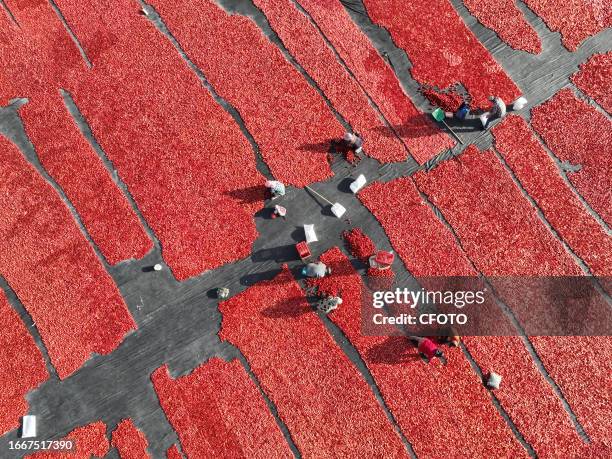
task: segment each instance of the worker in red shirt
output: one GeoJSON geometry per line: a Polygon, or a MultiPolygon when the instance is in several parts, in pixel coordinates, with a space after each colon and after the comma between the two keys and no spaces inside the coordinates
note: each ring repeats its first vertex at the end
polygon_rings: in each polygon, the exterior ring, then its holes
{"type": "Polygon", "coordinates": [[[426,359],[428,363],[431,362],[434,357],[440,358],[443,364],[444,362],[444,355],[441,349],[437,346],[435,342],[429,338],[426,338],[414,336],[410,336],[408,337],[418,344],[418,352],[426,359]]]}

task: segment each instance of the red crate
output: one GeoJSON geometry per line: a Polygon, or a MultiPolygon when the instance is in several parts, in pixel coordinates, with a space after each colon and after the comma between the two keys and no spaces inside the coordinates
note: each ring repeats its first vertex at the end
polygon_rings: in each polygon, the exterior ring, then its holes
{"type": "Polygon", "coordinates": [[[309,247],[307,243],[303,241],[296,244],[296,248],[299,255],[302,260],[306,260],[307,259],[311,256],[311,252],[309,247]]]}

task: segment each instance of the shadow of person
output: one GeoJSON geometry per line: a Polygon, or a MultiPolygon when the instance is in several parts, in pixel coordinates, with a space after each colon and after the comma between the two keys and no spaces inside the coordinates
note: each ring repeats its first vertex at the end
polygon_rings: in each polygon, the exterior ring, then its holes
{"type": "Polygon", "coordinates": [[[281,267],[271,270],[258,272],[247,274],[241,277],[239,281],[241,285],[246,286],[251,286],[257,283],[264,281],[270,281],[277,277],[281,271],[281,267]]]}
{"type": "Polygon", "coordinates": [[[262,311],[262,315],[269,318],[279,319],[286,318],[294,318],[313,311],[312,307],[307,303],[305,301],[304,297],[294,297],[296,298],[283,299],[262,311]]]}
{"type": "Polygon", "coordinates": [[[353,150],[353,147],[342,138],[334,138],[323,142],[308,144],[304,144],[297,148],[300,150],[307,151],[311,151],[320,153],[341,154],[345,154],[353,150]]]}
{"type": "MultiPolygon", "coordinates": [[[[274,207],[264,207],[254,214],[256,218],[261,218],[266,220],[270,220],[274,219],[275,211],[274,207]]],[[[281,219],[282,222],[283,218],[281,217],[276,217],[281,219]]]]}
{"type": "Polygon", "coordinates": [[[263,249],[254,252],[251,257],[252,261],[256,263],[271,260],[280,263],[299,260],[299,257],[296,248],[294,244],[290,244],[271,248],[263,249]]]}
{"type": "Polygon", "coordinates": [[[416,115],[406,120],[404,123],[392,125],[390,130],[387,126],[378,126],[373,129],[387,137],[396,137],[398,136],[403,139],[412,138],[416,139],[419,138],[430,137],[436,134],[436,129],[440,130],[440,127],[432,120],[430,115],[425,113],[416,115]]]}
{"type": "Polygon", "coordinates": [[[267,190],[264,185],[257,185],[239,189],[227,191],[224,194],[231,197],[236,200],[243,204],[249,204],[257,202],[263,202],[266,198],[267,190]]]}
{"type": "Polygon", "coordinates": [[[448,118],[444,120],[450,126],[452,130],[458,133],[476,132],[483,131],[482,124],[477,114],[471,114],[463,120],[455,118],[448,118]]]}
{"type": "Polygon", "coordinates": [[[405,363],[422,360],[415,346],[409,339],[404,336],[391,336],[386,338],[386,340],[369,349],[366,354],[369,361],[373,363],[389,364],[392,365],[405,363]]]}
{"type": "Polygon", "coordinates": [[[336,140],[331,139],[326,141],[315,143],[310,143],[299,145],[298,149],[302,151],[309,151],[319,153],[330,153],[332,150],[332,146],[336,140]]]}

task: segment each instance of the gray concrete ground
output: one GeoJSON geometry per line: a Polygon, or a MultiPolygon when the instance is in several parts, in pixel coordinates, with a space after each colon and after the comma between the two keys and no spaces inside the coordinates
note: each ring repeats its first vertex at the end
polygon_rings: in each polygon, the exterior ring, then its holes
{"type": "MultiPolygon", "coordinates": [[[[291,188],[278,203],[287,207],[289,214],[286,220],[270,219],[268,211],[261,211],[255,216],[259,235],[250,257],[180,283],[175,280],[167,268],[159,272],[151,271],[151,265],[162,261],[159,242],[143,260],[130,260],[113,267],[104,265],[116,282],[138,325],[138,330],[127,337],[117,350],[108,356],[94,356],[75,374],[61,382],[53,371],[32,320],[4,280],[0,284],[12,304],[32,331],[37,343],[43,351],[52,375],[50,379],[28,395],[31,413],[39,416],[39,439],[56,439],[77,427],[100,420],[107,424],[109,433],[122,418],[132,418],[150,441],[149,453],[156,458],[165,457],[165,450],[178,439],[167,421],[154,392],[149,376],[159,365],[168,364],[174,377],[186,374],[212,356],[240,359],[253,380],[257,381],[239,350],[217,338],[221,317],[212,290],[220,286],[228,286],[233,296],[258,281],[275,277],[282,263],[287,263],[298,277],[301,264],[296,258],[294,244],[304,237],[301,228],[306,222],[315,224],[320,241],[313,245],[315,256],[333,246],[343,247],[341,232],[356,226],[361,227],[381,249],[392,249],[380,225],[348,190],[349,180],[362,172],[368,179],[386,181],[412,173],[420,167],[410,158],[402,163],[381,166],[377,161],[366,158],[353,167],[338,159],[333,166],[335,177],[312,187],[347,207],[346,219],[337,219],[306,190],[291,188]]],[[[536,56],[510,49],[491,31],[482,26],[469,14],[460,0],[451,0],[465,22],[519,86],[532,106],[541,103],[563,87],[571,86],[568,78],[591,54],[608,51],[612,42],[612,33],[609,29],[585,41],[576,53],[570,53],[561,46],[558,34],[551,32],[521,1],[517,2],[543,41],[543,52],[536,56]]],[[[381,54],[389,59],[403,87],[423,110],[429,107],[409,73],[411,65],[405,53],[394,45],[388,33],[371,22],[360,0],[343,2],[354,20],[368,36],[381,54]]],[[[0,110],[0,132],[13,140],[28,159],[55,189],[70,208],[83,233],[95,247],[63,191],[42,168],[20,122],[17,102],[0,110]]],[[[260,11],[248,0],[221,0],[226,9],[250,16],[270,39],[321,94],[326,97],[285,48],[260,11]]],[[[257,145],[234,108],[215,94],[200,70],[191,62],[151,8],[151,18],[166,36],[221,105],[233,115],[252,144],[260,172],[270,177],[268,168],[261,159],[257,145]]],[[[374,381],[352,345],[328,319],[321,317],[329,331],[366,379],[390,420],[395,423],[392,415],[386,408],[374,381]]],[[[69,109],[121,188],[126,190],[72,102],[68,93],[63,95],[69,109]]],[[[469,129],[461,133],[467,144],[474,143],[482,149],[491,145],[491,134],[469,129]]],[[[22,457],[21,453],[8,451],[8,442],[17,438],[17,430],[0,438],[0,457],[22,457]]],[[[492,393],[492,402],[533,457],[534,453],[492,393]]],[[[394,264],[398,285],[414,285],[414,281],[400,262],[394,264]]],[[[265,398],[297,457],[299,454],[271,402],[265,398]]],[[[428,166],[461,153],[463,148],[458,147],[432,161],[428,166]]],[[[567,405],[577,430],[589,441],[582,428],[567,405]]],[[[465,352],[476,372],[480,371],[466,349],[465,352]]],[[[414,456],[408,440],[403,438],[406,448],[414,456]]],[[[348,123],[334,110],[336,115],[348,128],[348,123]]],[[[112,449],[107,457],[119,457],[112,449]]],[[[521,115],[529,117],[529,110],[522,110],[521,115]]],[[[564,397],[552,381],[560,398],[564,397]]]]}

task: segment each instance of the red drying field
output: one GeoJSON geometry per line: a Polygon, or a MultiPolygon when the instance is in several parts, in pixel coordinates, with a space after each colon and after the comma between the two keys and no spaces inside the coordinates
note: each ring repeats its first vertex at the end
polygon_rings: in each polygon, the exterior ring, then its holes
{"type": "Polygon", "coordinates": [[[279,428],[255,385],[237,360],[228,362],[215,358],[197,368],[189,375],[176,379],[172,379],[166,366],[161,367],[153,373],[152,380],[163,410],[177,433],[185,454],[191,458],[216,457],[221,451],[227,457],[271,458],[292,457],[291,452],[279,428]]]}
{"type": "Polygon", "coordinates": [[[0,234],[4,235],[0,242],[0,270],[34,320],[60,378],[69,376],[88,360],[91,353],[108,354],[119,345],[126,333],[135,328],[135,324],[110,276],[106,272],[72,218],[68,210],[55,192],[25,160],[17,149],[4,138],[0,138],[0,207],[2,214],[0,221],[0,234]]]}
{"type": "Polygon", "coordinates": [[[448,0],[434,0],[427,2],[406,2],[399,0],[376,1],[363,0],[371,19],[388,30],[397,45],[405,50],[412,64],[411,74],[418,82],[443,88],[448,87],[457,82],[461,82],[471,95],[474,107],[487,108],[490,104],[486,97],[492,95],[498,96],[509,102],[521,95],[518,88],[467,27],[448,0]]]}
{"type": "Polygon", "coordinates": [[[20,418],[28,413],[28,403],[25,399],[25,395],[31,390],[37,387],[48,378],[48,375],[42,355],[25,325],[21,321],[18,315],[9,304],[3,292],[0,291],[0,385],[2,389],[0,393],[0,436],[18,427],[20,422],[20,418]]]}
{"type": "Polygon", "coordinates": [[[184,459],[184,457],[179,450],[176,444],[174,444],[167,450],[166,455],[167,459],[184,459]]]}
{"type": "Polygon", "coordinates": [[[601,226],[584,208],[581,202],[563,180],[554,161],[534,136],[526,122],[518,116],[509,116],[504,122],[495,126],[492,131],[495,138],[495,145],[526,190],[542,210],[544,215],[553,227],[579,257],[590,267],[594,275],[603,276],[612,276],[612,240],[601,226]]]}
{"type": "Polygon", "coordinates": [[[382,162],[404,161],[407,156],[407,151],[391,129],[385,124],[369,102],[358,82],[347,73],[319,32],[309,21],[307,17],[295,8],[292,1],[264,0],[255,0],[255,4],[265,13],[272,27],[291,53],[317,83],[336,109],[340,112],[353,128],[363,136],[365,143],[365,152],[370,156],[382,162]]]}
{"type": "Polygon", "coordinates": [[[404,142],[412,155],[419,163],[423,163],[438,153],[453,146],[454,142],[434,124],[429,115],[419,112],[403,91],[393,71],[380,56],[369,40],[353,22],[341,3],[337,1],[301,0],[301,4],[312,17],[352,72],[359,83],[369,95],[404,142]]]}
{"type": "MultiPolygon", "coordinates": [[[[464,340],[471,354],[485,373],[493,371],[503,376],[502,387],[494,393],[528,443],[533,447],[539,457],[585,457],[587,445],[583,443],[565,411],[559,398],[555,395],[550,386],[538,371],[520,338],[513,336],[485,336],[481,337],[465,337],[464,340]]],[[[572,354],[566,357],[577,362],[580,360],[572,354]]]]}
{"type": "Polygon", "coordinates": [[[118,451],[120,459],[150,459],[150,457],[146,450],[148,446],[148,441],[142,432],[138,430],[131,419],[124,419],[119,423],[117,427],[112,433],[112,439],[111,443],[118,451]]]}
{"type": "MultiPolygon", "coordinates": [[[[546,457],[548,452],[568,451],[568,456],[584,447],[562,406],[560,401],[540,374],[520,340],[512,337],[473,337],[465,340],[470,352],[485,372],[493,369],[504,377],[502,388],[495,394],[521,433],[541,457],[546,457]]],[[[361,191],[359,197],[381,223],[407,269],[418,276],[453,275],[476,275],[465,253],[456,246],[453,235],[441,223],[430,209],[422,203],[412,183],[407,179],[398,179],[385,184],[373,184],[361,191]]],[[[502,315],[498,323],[500,331],[508,327],[502,315]]],[[[574,354],[569,352],[568,359],[574,354]]]]}
{"type": "Polygon", "coordinates": [[[200,84],[196,76],[189,70],[173,47],[139,11],[138,3],[125,0],[105,4],[89,1],[59,0],[58,4],[95,66],[69,89],[105,152],[113,163],[160,242],[163,255],[177,279],[181,280],[247,256],[257,235],[253,214],[262,206],[263,178],[256,169],[253,151],[237,125],[200,84]]]}
{"type": "Polygon", "coordinates": [[[251,19],[235,15],[231,16],[210,0],[203,1],[185,0],[155,0],[150,3],[156,8],[173,34],[193,61],[204,73],[217,92],[236,107],[259,146],[264,159],[277,179],[300,187],[315,181],[324,180],[332,175],[326,155],[331,141],[342,137],[344,130],[320,96],[284,57],[278,48],[267,39],[251,19]]]}
{"type": "Polygon", "coordinates": [[[442,212],[461,240],[463,247],[480,271],[489,276],[518,275],[581,275],[580,271],[560,244],[539,220],[535,211],[521,193],[501,164],[490,151],[481,152],[474,146],[470,146],[457,160],[444,162],[429,173],[419,173],[414,176],[419,187],[442,212]]]}
{"type": "Polygon", "coordinates": [[[561,33],[561,40],[564,46],[571,51],[575,51],[585,39],[596,34],[612,24],[612,9],[609,2],[605,1],[581,0],[562,1],[556,0],[525,0],[526,5],[544,20],[550,30],[561,33]]]}
{"type": "Polygon", "coordinates": [[[610,81],[612,81],[612,51],[604,54],[597,54],[593,56],[585,63],[580,66],[580,70],[571,77],[572,82],[584,93],[595,101],[605,110],[612,115],[612,90],[610,86],[610,81]]]}
{"type": "MultiPolygon", "coordinates": [[[[195,170],[192,160],[179,161],[168,158],[168,152],[183,146],[186,141],[182,136],[187,127],[197,124],[196,118],[215,119],[210,113],[214,108],[223,113],[209,97],[209,109],[187,121],[180,122],[181,117],[174,123],[177,135],[173,143],[163,138],[162,125],[166,128],[171,124],[170,117],[162,107],[156,107],[160,94],[165,94],[169,100],[174,101],[173,82],[168,81],[167,86],[173,90],[165,90],[157,84],[154,88],[158,91],[147,99],[146,94],[140,94],[140,99],[135,97],[134,109],[126,113],[123,107],[125,101],[122,97],[126,88],[138,89],[133,84],[140,79],[127,71],[127,66],[110,66],[110,81],[123,72],[124,76],[130,82],[116,87],[106,88],[101,81],[92,85],[89,79],[98,80],[98,75],[109,69],[96,59],[94,63],[102,65],[96,71],[83,74],[86,68],[77,50],[49,5],[45,3],[34,6],[8,3],[20,22],[21,28],[17,29],[9,24],[3,24],[10,52],[0,53],[1,56],[11,56],[11,61],[4,62],[8,79],[6,86],[11,97],[27,95],[31,98],[31,104],[37,104],[43,101],[56,100],[56,104],[64,105],[57,96],[57,88],[74,86],[75,82],[87,80],[82,86],[91,92],[94,108],[108,100],[107,111],[116,110],[122,114],[107,114],[114,122],[103,121],[102,133],[112,130],[118,120],[123,142],[115,144],[115,137],[109,141],[113,151],[130,156],[132,168],[132,177],[141,180],[141,209],[153,209],[144,213],[156,232],[164,247],[164,256],[171,266],[176,268],[175,273],[179,278],[197,274],[207,267],[214,266],[234,260],[213,236],[211,229],[230,225],[229,218],[222,218],[229,214],[238,200],[246,201],[248,218],[242,208],[232,214],[237,218],[251,219],[251,201],[264,194],[254,188],[255,180],[240,181],[240,175],[236,174],[239,184],[229,183],[231,190],[221,189],[220,196],[208,197],[207,202],[212,204],[198,214],[193,214],[194,205],[206,199],[201,191],[198,202],[192,201],[190,196],[181,196],[193,190],[192,176],[195,170]],[[157,153],[157,160],[152,162],[150,157],[140,159],[139,155],[131,155],[132,147],[141,146],[136,150],[157,153]],[[152,196],[152,182],[159,186],[160,177],[169,177],[160,193],[152,196]],[[210,208],[229,207],[230,212],[211,217],[210,208]],[[153,137],[143,136],[139,116],[143,118],[153,137]],[[163,206],[162,196],[164,192],[173,197],[173,205],[163,206]],[[218,220],[212,224],[203,228],[201,218],[193,218],[207,214],[207,221],[218,220]],[[180,237],[190,229],[190,244],[180,237]],[[206,252],[207,256],[197,256],[197,247],[206,252]],[[167,161],[178,163],[178,167],[168,167],[167,161]],[[149,167],[149,174],[142,174],[145,165],[149,167]],[[160,168],[170,175],[157,174],[160,168]],[[151,108],[157,108],[157,113],[151,114],[151,108]],[[185,181],[191,183],[190,187],[183,186],[185,181]],[[234,200],[224,192],[233,193],[234,200]],[[202,239],[209,240],[202,244],[202,239]]],[[[84,208],[92,201],[84,202],[77,197],[77,187],[80,196],[87,192],[87,187],[79,187],[74,178],[62,180],[61,170],[55,174],[80,213],[86,226],[111,262],[125,256],[111,253],[113,236],[127,234],[131,217],[125,219],[126,224],[120,232],[117,227],[103,236],[95,227],[112,221],[115,216],[125,214],[125,202],[116,202],[115,211],[94,225],[88,208],[84,208]]],[[[87,50],[90,58],[97,58],[104,46],[110,46],[109,39],[117,40],[118,36],[105,27],[111,27],[112,20],[102,20],[94,32],[93,44],[87,50]]],[[[247,247],[256,236],[254,225],[246,220],[238,225],[246,231],[230,233],[238,242],[233,246],[242,247],[244,257],[249,253],[247,247]]],[[[234,152],[242,151],[243,157],[248,159],[236,169],[257,178],[254,166],[248,167],[247,161],[252,161],[252,153],[244,138],[242,148],[237,148],[233,142],[224,142],[225,147],[229,146],[234,152]]],[[[89,161],[84,162],[93,169],[85,170],[88,184],[96,178],[104,182],[109,180],[99,175],[101,165],[89,161]]],[[[175,63],[176,70],[183,69],[183,79],[191,79],[193,91],[204,92],[177,56],[175,63]]],[[[218,124],[227,128],[233,139],[241,139],[241,134],[228,115],[221,113],[225,120],[218,124]]],[[[155,74],[159,68],[152,65],[165,61],[157,48],[149,43],[148,49],[156,53],[156,57],[148,60],[151,68],[143,73],[155,74]]],[[[106,186],[104,194],[98,193],[98,201],[103,194],[108,201],[98,203],[105,208],[112,204],[114,191],[106,186]]],[[[140,246],[133,249],[134,254],[144,251],[140,244],[150,244],[137,235],[143,230],[139,228],[130,234],[140,246]]],[[[123,34],[125,59],[129,58],[132,66],[131,54],[127,54],[131,38],[123,34]]],[[[126,11],[132,11],[132,18],[138,18],[143,25],[148,26],[146,20],[138,15],[137,9],[132,5],[126,11]]],[[[50,142],[40,130],[34,131],[30,129],[29,134],[34,136],[38,135],[43,143],[50,142]]],[[[165,47],[167,56],[174,56],[175,51],[169,45],[165,47]]],[[[152,40],[162,40],[154,30],[149,30],[152,40]]],[[[186,92],[184,106],[189,106],[193,101],[186,92]]],[[[176,107],[175,113],[182,112],[177,105],[166,103],[166,107],[176,107]]],[[[126,180],[133,193],[134,181],[126,180]]],[[[193,151],[203,147],[194,141],[193,151]]],[[[95,15],[95,9],[89,8],[88,15],[95,15]]],[[[102,145],[106,146],[106,135],[102,135],[102,145]]],[[[46,107],[36,107],[31,110],[44,110],[46,107]]],[[[117,157],[110,156],[117,166],[117,157]]],[[[120,167],[120,175],[125,179],[124,172],[120,167]]],[[[85,24],[88,31],[92,31],[90,25],[85,24]]],[[[41,150],[44,161],[45,147],[41,150]]],[[[123,250],[129,248],[127,240],[123,250]]],[[[71,164],[62,164],[65,169],[71,164]]],[[[192,133],[189,138],[198,136],[192,133]]]]}
{"type": "Polygon", "coordinates": [[[106,434],[106,426],[103,422],[99,421],[83,427],[79,427],[68,434],[63,440],[71,440],[74,446],[74,450],[67,452],[42,452],[33,454],[26,457],[33,459],[90,459],[93,457],[102,458],[108,453],[110,446],[106,434]]]}
{"type": "Polygon", "coordinates": [[[556,337],[542,336],[532,338],[537,350],[550,374],[560,386],[563,392],[592,441],[594,446],[604,445],[608,453],[599,457],[609,457],[612,446],[612,382],[609,377],[612,372],[612,363],[609,357],[612,353],[612,342],[608,336],[556,337]]]}
{"type": "Polygon", "coordinates": [[[358,196],[361,201],[374,215],[383,227],[392,245],[402,260],[407,270],[415,276],[470,276],[474,271],[465,259],[452,235],[436,217],[433,212],[420,197],[414,184],[410,178],[402,178],[386,183],[374,183],[360,191],[358,196]]]}
{"type": "Polygon", "coordinates": [[[486,27],[492,30],[505,42],[514,49],[525,51],[534,54],[540,53],[542,48],[540,39],[537,33],[526,20],[522,13],[513,0],[466,0],[464,3],[467,9],[486,27]]]}
{"type": "Polygon", "coordinates": [[[0,97],[0,105],[6,105],[11,98],[24,97],[32,97],[36,94],[48,92],[56,94],[58,89],[87,68],[76,47],[48,2],[15,0],[4,0],[19,23],[19,27],[10,21],[8,14],[2,11],[0,15],[0,32],[3,38],[0,42],[0,61],[2,68],[0,75],[0,86],[2,90],[0,97]]]}
{"type": "Polygon", "coordinates": [[[4,103],[12,97],[29,97],[29,103],[20,110],[26,130],[36,149],[42,164],[63,189],[77,210],[87,230],[109,263],[114,264],[126,259],[142,257],[152,246],[138,220],[125,198],[114,184],[99,158],[81,135],[66,109],[58,90],[87,69],[64,27],[48,4],[26,5],[20,2],[8,1],[9,6],[20,22],[20,28],[6,24],[1,29],[11,39],[0,45],[0,61],[3,65],[4,103]]]}
{"type": "Polygon", "coordinates": [[[568,173],[568,178],[577,190],[608,225],[612,225],[612,157],[609,153],[612,142],[612,121],[589,104],[577,98],[569,88],[560,91],[550,100],[532,110],[532,126],[543,139],[556,156],[565,161],[583,166],[579,172],[568,173]]]}
{"type": "MultiPolygon", "coordinates": [[[[458,235],[467,253],[486,276],[569,276],[581,274],[571,258],[545,229],[534,211],[490,152],[479,153],[475,147],[471,147],[456,161],[446,162],[428,173],[419,173],[416,177],[419,184],[444,214],[458,235]]],[[[610,393],[610,380],[603,375],[611,373],[612,365],[608,356],[612,354],[612,342],[606,337],[532,337],[531,341],[548,371],[558,384],[589,435],[596,441],[609,442],[610,405],[602,402],[610,393]],[[596,380],[600,377],[602,382],[596,389],[583,382],[596,380]]],[[[521,292],[502,291],[502,296],[512,298],[521,292]]],[[[515,302],[510,305],[515,309],[521,306],[515,302]]]]}
{"type": "MultiPolygon", "coordinates": [[[[400,178],[387,183],[375,183],[362,190],[359,194],[360,199],[382,225],[391,243],[409,272],[418,278],[425,288],[436,290],[440,288],[439,282],[432,277],[463,276],[477,276],[477,273],[452,234],[436,216],[433,211],[420,196],[411,178],[400,178]]],[[[496,317],[497,310],[493,304],[486,304],[490,315],[482,313],[482,317],[496,317]]],[[[374,274],[391,276],[390,270],[375,273],[375,270],[368,270],[368,276],[374,274]]],[[[507,325],[497,319],[496,326],[501,334],[507,325]]]]}
{"type": "Polygon", "coordinates": [[[356,348],[372,374],[388,406],[419,457],[450,457],[459,455],[466,457],[528,457],[525,452],[501,417],[495,410],[486,391],[459,349],[445,349],[449,362],[445,368],[436,363],[427,364],[421,360],[416,349],[405,337],[381,337],[363,336],[361,330],[362,281],[348,259],[335,247],[321,256],[321,260],[332,267],[332,274],[322,279],[312,280],[322,293],[342,292],[343,304],[329,315],[356,348]]]}
{"type": "Polygon", "coordinates": [[[20,110],[27,134],[34,145],[39,158],[43,166],[62,188],[76,209],[86,229],[108,262],[113,265],[130,258],[142,258],[153,246],[134,212],[125,197],[114,183],[102,162],[82,135],[65,107],[58,93],[51,97],[44,96],[31,98],[29,103],[20,110]]]}
{"type": "Polygon", "coordinates": [[[319,318],[306,301],[302,290],[286,267],[273,281],[259,283],[220,305],[223,318],[220,336],[240,348],[265,391],[277,408],[280,416],[287,426],[297,447],[304,457],[330,458],[335,457],[407,457],[404,447],[367,384],[326,330],[319,318]]]}

